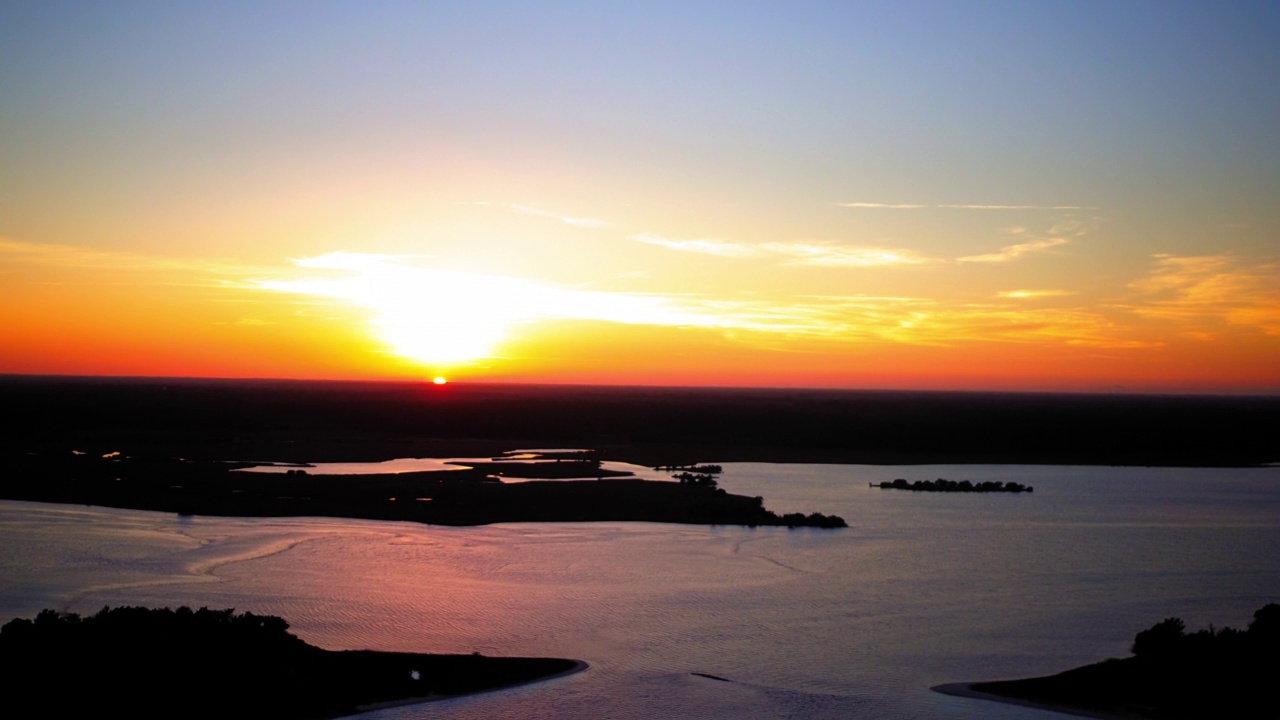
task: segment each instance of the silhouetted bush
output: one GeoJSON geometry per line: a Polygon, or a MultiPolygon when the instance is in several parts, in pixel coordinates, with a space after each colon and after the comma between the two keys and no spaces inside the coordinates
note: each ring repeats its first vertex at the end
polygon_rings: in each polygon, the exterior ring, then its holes
{"type": "Polygon", "coordinates": [[[1184,636],[1185,625],[1181,619],[1174,617],[1169,617],[1147,629],[1136,634],[1130,651],[1137,657],[1160,657],[1169,655],[1177,649],[1184,636]]]}

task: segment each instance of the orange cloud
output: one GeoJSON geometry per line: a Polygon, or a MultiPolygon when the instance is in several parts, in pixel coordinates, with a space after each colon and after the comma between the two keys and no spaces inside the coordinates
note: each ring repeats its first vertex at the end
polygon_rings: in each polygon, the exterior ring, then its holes
{"type": "Polygon", "coordinates": [[[63,271],[91,271],[97,282],[121,281],[121,274],[151,274],[152,281],[173,284],[219,284],[220,279],[239,278],[252,274],[261,269],[222,261],[168,257],[91,249],[59,244],[32,243],[0,237],[0,255],[9,268],[52,269],[63,271]]]}
{"type": "Polygon", "coordinates": [[[1005,246],[996,252],[957,258],[957,262],[964,263],[999,263],[1012,261],[1027,254],[1044,251],[1070,242],[1068,238],[1056,237],[1005,246]]]}
{"type": "Polygon", "coordinates": [[[1231,326],[1255,329],[1269,335],[1280,336],[1280,268],[1272,264],[1248,265],[1242,260],[1226,255],[1203,256],[1176,256],[1162,254],[1154,256],[1157,263],[1148,275],[1127,285],[1134,293],[1133,301],[1125,307],[1141,317],[1187,326],[1184,331],[1208,335],[1217,327],[1231,326]]]}

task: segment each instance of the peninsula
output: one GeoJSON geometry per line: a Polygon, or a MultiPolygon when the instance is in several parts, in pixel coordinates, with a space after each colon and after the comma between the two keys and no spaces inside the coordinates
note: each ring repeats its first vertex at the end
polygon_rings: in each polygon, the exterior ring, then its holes
{"type": "Polygon", "coordinates": [[[201,718],[252,717],[303,720],[340,717],[379,707],[451,697],[539,681],[585,669],[585,662],[555,658],[494,658],[478,655],[441,655],[366,651],[331,651],[312,646],[287,631],[289,623],[278,617],[222,610],[179,608],[106,607],[90,617],[44,609],[34,620],[17,618],[0,627],[0,666],[6,686],[5,709],[17,717],[77,717],[120,715],[136,718],[201,718]]]}
{"type": "Polygon", "coordinates": [[[503,522],[637,521],[702,524],[836,528],[848,527],[841,517],[814,512],[780,515],[765,508],[762,498],[731,494],[711,483],[649,481],[602,472],[597,461],[518,463],[501,459],[448,470],[365,475],[309,475],[302,467],[283,473],[237,473],[256,464],[163,457],[135,457],[119,451],[92,452],[78,451],[24,452],[0,458],[13,473],[0,486],[0,496],[10,499],[94,505],[171,512],[187,515],[251,516],[320,516],[407,521],[444,525],[478,525],[503,522]],[[493,472],[506,477],[558,478],[506,483],[493,472]]]}
{"type": "Polygon", "coordinates": [[[1212,627],[1188,634],[1181,619],[1172,616],[1135,635],[1131,658],[1107,660],[1050,676],[1016,680],[943,685],[933,688],[942,693],[1029,705],[1091,717],[1139,720],[1190,720],[1194,718],[1221,717],[1262,720],[1280,717],[1280,704],[1274,691],[1273,680],[1280,672],[1280,604],[1271,603],[1258,610],[1246,630],[1212,627]]]}

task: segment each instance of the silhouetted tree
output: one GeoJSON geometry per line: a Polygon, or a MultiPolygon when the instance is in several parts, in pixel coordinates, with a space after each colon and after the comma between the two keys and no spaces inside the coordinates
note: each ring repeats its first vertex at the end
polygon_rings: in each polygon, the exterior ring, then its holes
{"type": "Polygon", "coordinates": [[[1136,657],[1149,658],[1167,657],[1174,652],[1184,637],[1185,623],[1178,617],[1169,617],[1136,635],[1131,650],[1136,657]]]}
{"type": "Polygon", "coordinates": [[[1271,603],[1256,611],[1248,627],[1248,633],[1260,641],[1273,642],[1280,640],[1280,604],[1271,603]]]}

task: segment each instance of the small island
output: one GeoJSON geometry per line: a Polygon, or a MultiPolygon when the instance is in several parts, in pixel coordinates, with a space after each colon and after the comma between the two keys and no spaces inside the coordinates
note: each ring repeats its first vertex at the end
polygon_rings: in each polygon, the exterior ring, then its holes
{"type": "Polygon", "coordinates": [[[976,493],[987,493],[998,492],[1011,493],[1034,492],[1033,487],[1010,481],[1002,483],[997,481],[987,481],[975,483],[968,480],[956,481],[941,479],[909,482],[905,479],[899,478],[891,482],[869,483],[870,487],[877,487],[883,489],[897,489],[921,492],[976,493]]]}
{"type": "Polygon", "coordinates": [[[943,685],[933,689],[942,693],[1022,704],[1091,717],[1172,720],[1215,717],[1262,720],[1280,717],[1280,698],[1275,694],[1274,680],[1280,676],[1280,604],[1271,603],[1256,611],[1247,630],[1211,627],[1187,634],[1182,619],[1170,617],[1135,635],[1131,658],[1112,659],[1045,677],[1016,680],[943,685]]]}
{"type": "Polygon", "coordinates": [[[845,519],[816,512],[779,514],[765,508],[763,498],[729,494],[709,476],[696,482],[644,480],[601,470],[599,460],[579,457],[524,463],[503,459],[470,463],[453,470],[357,475],[309,474],[301,467],[282,473],[237,473],[261,463],[191,460],[175,457],[146,457],[115,450],[104,452],[72,451],[12,454],[2,460],[13,473],[0,486],[0,496],[10,499],[81,504],[202,515],[266,517],[317,516],[405,521],[458,526],[511,522],[647,521],[689,524],[845,528],[845,519]],[[504,478],[535,479],[504,483],[504,478]]]}
{"type": "Polygon", "coordinates": [[[554,658],[494,658],[478,655],[441,655],[367,651],[331,651],[312,646],[287,631],[289,623],[278,617],[222,610],[179,608],[107,607],[89,617],[47,609],[33,619],[14,619],[0,628],[0,668],[5,684],[5,708],[14,717],[93,717],[119,715],[136,718],[269,718],[287,720],[334,718],[380,707],[469,694],[548,679],[586,669],[582,661],[554,658]]]}

